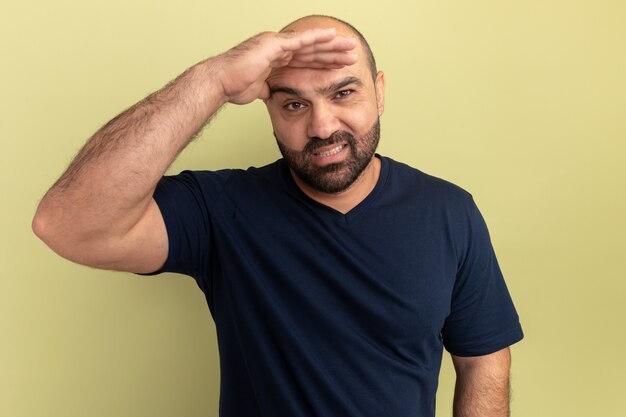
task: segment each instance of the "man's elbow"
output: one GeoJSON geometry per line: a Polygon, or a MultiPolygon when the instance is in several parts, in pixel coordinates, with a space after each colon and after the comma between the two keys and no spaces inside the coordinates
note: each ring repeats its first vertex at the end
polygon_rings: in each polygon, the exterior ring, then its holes
{"type": "Polygon", "coordinates": [[[73,222],[56,209],[47,207],[43,202],[38,208],[33,218],[31,227],[35,235],[47,245],[54,252],[64,258],[77,263],[85,264],[85,260],[81,256],[81,249],[86,248],[86,241],[78,234],[74,232],[76,228],[77,218],[73,222]]]}
{"type": "Polygon", "coordinates": [[[33,218],[31,226],[33,231],[36,236],[49,246],[51,246],[49,242],[53,238],[55,234],[51,231],[52,227],[53,219],[48,210],[44,209],[41,203],[33,218]]]}
{"type": "Polygon", "coordinates": [[[50,213],[50,210],[42,209],[41,204],[33,218],[31,226],[34,234],[56,253],[66,258],[68,257],[63,254],[66,252],[63,247],[63,234],[60,230],[57,217],[50,213]]]}

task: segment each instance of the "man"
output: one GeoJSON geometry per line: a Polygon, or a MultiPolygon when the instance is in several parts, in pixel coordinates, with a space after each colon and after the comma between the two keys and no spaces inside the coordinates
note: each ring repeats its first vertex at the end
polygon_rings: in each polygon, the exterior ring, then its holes
{"type": "Polygon", "coordinates": [[[191,67],[168,86],[116,117],[93,136],[65,173],[43,198],[33,223],[34,231],[57,253],[76,262],[96,267],[142,273],[173,271],[193,276],[204,292],[217,329],[222,374],[220,416],[391,416],[432,416],[443,345],[451,352],[457,374],[454,416],[508,416],[509,345],[523,338],[521,328],[491,247],[486,227],[469,194],[455,186],[375,153],[380,133],[378,120],[383,111],[385,81],[364,38],[352,26],[331,17],[311,16],[294,21],[280,33],[262,33],[225,53],[191,67]],[[265,101],[283,159],[262,168],[182,173],[178,176],[162,178],[170,163],[224,103],[246,104],[258,98],[265,101]]]}

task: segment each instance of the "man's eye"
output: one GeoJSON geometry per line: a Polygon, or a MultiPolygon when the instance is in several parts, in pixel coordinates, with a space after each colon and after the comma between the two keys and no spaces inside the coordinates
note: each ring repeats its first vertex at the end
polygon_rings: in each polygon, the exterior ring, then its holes
{"type": "Polygon", "coordinates": [[[344,98],[352,94],[353,90],[347,89],[349,90],[343,90],[336,93],[335,98],[340,98],[338,99],[344,98]]]}
{"type": "Polygon", "coordinates": [[[289,103],[288,103],[283,106],[286,110],[291,111],[295,111],[299,110],[305,106],[302,103],[298,102],[291,102],[289,103]]]}

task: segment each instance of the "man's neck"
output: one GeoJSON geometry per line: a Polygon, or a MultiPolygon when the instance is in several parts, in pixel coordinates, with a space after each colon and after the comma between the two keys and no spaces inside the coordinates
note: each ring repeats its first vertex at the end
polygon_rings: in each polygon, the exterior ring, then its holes
{"type": "Polygon", "coordinates": [[[354,183],[347,189],[339,193],[332,194],[321,192],[312,188],[306,184],[292,172],[292,176],[300,189],[308,196],[312,199],[322,204],[332,208],[344,214],[350,211],[360,203],[372,192],[378,181],[381,169],[381,162],[379,158],[375,156],[354,183]]]}

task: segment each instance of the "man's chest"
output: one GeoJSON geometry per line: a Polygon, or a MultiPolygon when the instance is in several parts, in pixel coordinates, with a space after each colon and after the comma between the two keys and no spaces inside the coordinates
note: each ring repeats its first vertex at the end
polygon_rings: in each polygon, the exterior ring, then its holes
{"type": "Polygon", "coordinates": [[[315,211],[290,213],[266,203],[245,211],[231,206],[215,219],[212,230],[218,267],[213,277],[215,289],[231,295],[226,297],[215,296],[216,300],[236,300],[254,308],[258,315],[286,326],[311,327],[313,333],[336,328],[335,337],[344,337],[343,331],[355,331],[371,340],[396,346],[405,345],[410,350],[428,340],[433,344],[438,344],[439,333],[450,308],[450,299],[457,269],[457,259],[444,223],[433,221],[412,221],[396,211],[351,218],[321,215],[315,211]]]}

